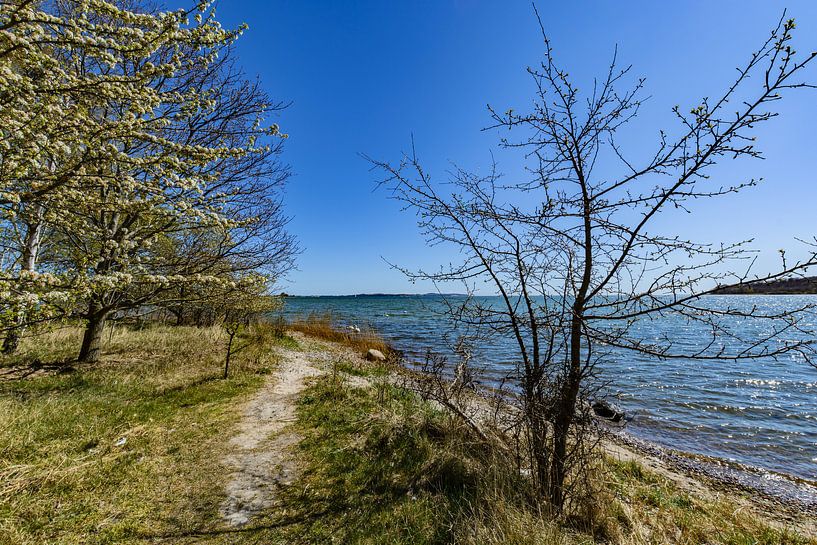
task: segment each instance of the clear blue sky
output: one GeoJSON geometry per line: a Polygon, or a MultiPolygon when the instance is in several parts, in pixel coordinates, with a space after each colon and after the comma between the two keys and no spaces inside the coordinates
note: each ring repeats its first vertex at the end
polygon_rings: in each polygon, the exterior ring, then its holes
{"type": "MultiPolygon", "coordinates": [[[[532,98],[532,86],[524,68],[541,60],[541,41],[529,2],[460,0],[402,1],[223,0],[217,10],[226,27],[245,22],[251,27],[239,43],[240,58],[248,74],[259,76],[272,96],[294,103],[278,121],[290,136],[284,157],[295,171],[286,195],[286,206],[293,219],[291,229],[305,249],[297,270],[280,288],[294,294],[344,294],[368,292],[432,292],[431,286],[412,285],[384,262],[384,258],[400,265],[433,267],[449,260],[446,248],[427,248],[410,213],[403,213],[384,191],[375,191],[375,175],[359,154],[394,160],[408,147],[413,133],[425,165],[441,179],[450,160],[472,169],[487,164],[497,135],[479,130],[488,124],[485,104],[522,111],[532,98]]],[[[658,129],[673,123],[669,108],[676,104],[692,108],[701,98],[719,93],[780,17],[784,4],[767,0],[596,2],[537,2],[561,63],[582,84],[603,71],[617,43],[621,60],[647,79],[648,103],[629,142],[631,154],[653,150],[658,129]]],[[[730,181],[753,176],[766,178],[765,184],[738,196],[698,205],[692,218],[674,219],[676,232],[712,242],[756,237],[755,247],[762,251],[761,266],[772,267],[779,247],[790,246],[795,236],[812,238],[817,232],[815,208],[817,159],[817,92],[800,92],[781,104],[782,115],[759,133],[759,148],[766,153],[766,161],[723,166],[718,172],[730,181]]],[[[798,23],[797,43],[802,50],[817,50],[817,1],[803,0],[784,3],[798,23]]],[[[817,80],[813,66],[809,77],[817,80]]]]}

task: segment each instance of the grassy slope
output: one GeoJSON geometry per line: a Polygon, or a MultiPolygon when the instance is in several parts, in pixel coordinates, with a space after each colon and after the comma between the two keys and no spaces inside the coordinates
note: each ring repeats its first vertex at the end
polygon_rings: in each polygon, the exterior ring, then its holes
{"type": "Polygon", "coordinates": [[[667,480],[643,470],[637,463],[608,461],[596,477],[602,484],[590,518],[557,524],[545,514],[536,512],[520,491],[522,487],[505,460],[493,458],[468,440],[467,436],[440,413],[404,391],[387,385],[365,389],[342,386],[327,376],[310,389],[301,401],[300,424],[307,438],[300,444],[307,469],[300,484],[301,494],[293,496],[292,508],[320,514],[297,528],[290,538],[307,542],[367,543],[570,544],[602,542],[625,543],[729,544],[733,545],[814,543],[787,531],[774,530],[727,500],[693,498],[667,480]]]}
{"type": "MultiPolygon", "coordinates": [[[[219,380],[223,341],[218,331],[177,328],[115,333],[101,364],[71,373],[0,382],[0,543],[203,543],[220,544],[281,543],[448,543],[481,544],[674,543],[773,544],[816,543],[770,528],[728,501],[695,499],[635,464],[610,462],[598,476],[599,492],[585,519],[559,524],[531,508],[518,475],[508,469],[508,460],[495,459],[446,417],[409,393],[383,381],[386,369],[347,361],[308,388],[301,399],[296,427],[304,437],[296,452],[303,469],[300,479],[282,495],[279,507],[242,529],[225,528],[218,514],[226,476],[221,463],[241,403],[274,367],[267,340],[240,353],[230,380],[219,380]],[[351,374],[368,378],[373,386],[360,389],[343,378],[351,374]]],[[[78,340],[76,330],[49,335],[26,347],[18,360],[67,358],[78,340]]]]}
{"type": "MultiPolygon", "coordinates": [[[[21,380],[0,382],[0,543],[127,543],[175,532],[214,526],[222,497],[223,477],[218,455],[225,447],[223,437],[237,419],[237,402],[262,383],[261,373],[270,371],[269,355],[250,350],[240,354],[230,380],[220,380],[224,341],[217,329],[176,328],[172,330],[159,328],[140,331],[117,330],[111,338],[101,362],[69,373],[34,376],[21,380]]],[[[29,340],[16,362],[38,359],[46,363],[64,358],[79,345],[78,331],[65,330],[29,340]]]]}

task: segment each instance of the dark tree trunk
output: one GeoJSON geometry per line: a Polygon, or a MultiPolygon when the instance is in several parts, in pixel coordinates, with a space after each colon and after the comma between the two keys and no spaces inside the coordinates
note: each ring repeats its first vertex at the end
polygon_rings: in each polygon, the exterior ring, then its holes
{"type": "Polygon", "coordinates": [[[88,316],[78,361],[91,363],[98,361],[100,355],[102,340],[102,335],[105,325],[107,316],[107,312],[99,310],[91,309],[88,316]]]}
{"type": "Polygon", "coordinates": [[[8,331],[3,343],[2,352],[7,355],[13,354],[17,351],[19,344],[19,338],[20,338],[18,326],[16,326],[8,331]]]}
{"type": "Polygon", "coordinates": [[[565,501],[565,480],[568,469],[568,459],[567,444],[572,426],[575,418],[576,404],[582,380],[582,331],[585,306],[593,269],[592,212],[588,186],[582,170],[578,167],[577,172],[582,192],[584,233],[584,258],[582,279],[572,309],[572,315],[570,323],[570,351],[568,365],[559,393],[559,397],[553,424],[553,453],[551,463],[550,486],[550,504],[561,512],[565,501]]]}
{"type": "Polygon", "coordinates": [[[535,478],[535,488],[540,497],[548,497],[550,486],[549,463],[551,456],[548,444],[548,424],[542,410],[542,405],[536,401],[531,401],[528,406],[533,409],[528,418],[528,424],[530,431],[530,440],[532,444],[530,449],[533,466],[533,474],[535,478]]]}
{"type": "Polygon", "coordinates": [[[233,331],[228,331],[228,342],[226,354],[224,371],[223,378],[226,379],[228,378],[229,368],[230,361],[232,353],[232,346],[234,338],[236,333],[233,331]]]}
{"type": "Polygon", "coordinates": [[[564,483],[567,463],[567,441],[569,433],[571,418],[566,416],[564,411],[560,410],[554,422],[553,429],[553,453],[551,461],[550,490],[550,495],[549,499],[552,506],[559,510],[563,507],[564,501],[564,483]]]}
{"type": "Polygon", "coordinates": [[[565,490],[564,483],[568,467],[567,444],[571,427],[574,421],[577,400],[582,378],[581,367],[581,322],[580,309],[576,307],[571,326],[571,343],[569,367],[559,393],[559,401],[553,423],[553,453],[551,462],[550,483],[550,503],[559,510],[563,507],[565,499],[565,490]]]}

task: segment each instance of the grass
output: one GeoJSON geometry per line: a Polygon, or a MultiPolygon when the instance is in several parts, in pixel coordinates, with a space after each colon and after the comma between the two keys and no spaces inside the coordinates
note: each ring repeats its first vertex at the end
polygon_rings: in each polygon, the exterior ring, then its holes
{"type": "Polygon", "coordinates": [[[300,332],[312,337],[340,344],[352,348],[364,355],[369,349],[378,350],[392,360],[398,359],[399,355],[383,338],[380,334],[370,327],[365,327],[360,331],[339,328],[336,318],[330,313],[313,313],[304,318],[296,320],[288,325],[289,329],[300,332]]]}
{"type": "Polygon", "coordinates": [[[98,365],[76,365],[61,373],[51,370],[50,363],[68,363],[80,340],[78,329],[69,328],[48,332],[25,341],[18,355],[3,360],[4,372],[31,363],[46,369],[26,378],[0,381],[0,544],[141,543],[156,536],[215,527],[222,498],[224,472],[219,461],[226,446],[223,437],[237,419],[239,402],[257,387],[276,364],[268,351],[270,338],[237,354],[229,380],[220,379],[225,347],[220,329],[152,328],[136,331],[120,327],[107,336],[103,356],[98,365]]]}
{"type": "MultiPolygon", "coordinates": [[[[305,438],[299,446],[305,465],[299,486],[290,493],[288,509],[304,513],[303,522],[289,528],[282,537],[292,542],[317,543],[417,544],[548,543],[591,543],[590,539],[574,539],[574,533],[563,529],[541,514],[534,515],[520,475],[508,471],[507,464],[479,443],[445,413],[435,409],[408,391],[381,381],[369,388],[351,388],[327,375],[303,394],[299,410],[299,426],[305,438]]],[[[378,377],[382,371],[377,367],[363,376],[378,377]]]]}
{"type": "Polygon", "coordinates": [[[730,545],[812,544],[816,542],[785,529],[776,529],[763,522],[753,513],[729,498],[700,497],[694,496],[678,488],[671,480],[647,471],[636,462],[607,460],[610,491],[614,492],[616,501],[610,512],[619,539],[627,543],[674,543],[689,544],[706,543],[730,545]]]}
{"type": "Polygon", "coordinates": [[[226,528],[219,513],[226,477],[223,464],[242,402],[277,365],[269,349],[274,344],[295,348],[298,343],[263,326],[243,334],[230,379],[220,380],[225,337],[218,329],[173,328],[117,329],[107,338],[102,361],[89,367],[69,363],[80,334],[71,327],[25,341],[19,355],[1,361],[0,374],[38,362],[36,373],[21,379],[0,379],[0,544],[210,543],[223,545],[325,543],[374,544],[622,544],[815,545],[815,541],[767,525],[739,504],[721,497],[696,497],[636,463],[602,459],[594,476],[596,494],[575,517],[556,519],[540,509],[527,492],[525,479],[508,459],[475,440],[454,419],[389,381],[389,366],[340,360],[302,393],[294,427],[302,436],[296,455],[302,471],[295,483],[280,494],[276,506],[244,528],[226,528]]]}
{"type": "MultiPolygon", "coordinates": [[[[298,424],[304,438],[299,447],[304,464],[301,480],[288,494],[288,509],[302,513],[304,521],[287,529],[281,537],[292,542],[319,543],[370,543],[415,544],[450,543],[461,511],[480,494],[482,458],[486,453],[462,434],[449,432],[445,426],[446,417],[414,398],[413,394],[384,382],[372,388],[351,388],[327,375],[306,391],[300,402],[298,424]]],[[[357,368],[357,376],[377,377],[381,371],[366,373],[357,368]]]]}
{"type": "Polygon", "coordinates": [[[382,372],[376,366],[366,373],[353,366],[356,375],[372,378],[373,387],[353,388],[327,375],[306,391],[300,403],[298,424],[305,439],[301,442],[299,458],[305,463],[301,480],[290,491],[285,508],[295,522],[274,534],[281,542],[304,543],[426,544],[557,544],[572,545],[596,543],[643,544],[651,543],[749,545],[815,544],[792,532],[772,528],[735,503],[722,498],[694,498],[663,477],[649,472],[637,463],[604,459],[596,475],[598,494],[586,510],[593,518],[558,520],[534,507],[521,477],[507,461],[469,438],[466,430],[407,391],[376,379],[382,372]]]}

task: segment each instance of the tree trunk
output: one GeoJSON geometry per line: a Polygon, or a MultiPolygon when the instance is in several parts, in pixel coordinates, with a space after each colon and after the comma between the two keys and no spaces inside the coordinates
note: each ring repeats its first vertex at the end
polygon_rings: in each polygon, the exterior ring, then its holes
{"type": "Polygon", "coordinates": [[[553,453],[551,462],[550,483],[550,502],[558,511],[564,506],[565,496],[564,482],[568,468],[567,447],[571,426],[575,417],[575,410],[581,379],[581,318],[577,308],[571,326],[571,351],[569,368],[561,388],[559,403],[553,424],[553,453]]]}
{"type": "Polygon", "coordinates": [[[532,409],[528,417],[528,424],[530,431],[530,440],[531,444],[530,449],[533,468],[533,474],[536,480],[534,484],[536,491],[542,499],[548,497],[550,488],[549,461],[551,457],[548,439],[548,427],[545,416],[542,412],[542,404],[536,401],[528,402],[532,409]]]}
{"type": "MultiPolygon", "coordinates": [[[[582,379],[582,330],[586,300],[592,276],[593,264],[592,212],[588,188],[580,162],[575,162],[578,166],[577,172],[582,192],[583,208],[584,246],[584,258],[582,279],[572,309],[572,316],[570,326],[570,350],[568,368],[561,387],[553,425],[553,451],[551,463],[550,488],[550,504],[559,511],[563,509],[565,499],[565,482],[566,474],[569,469],[567,447],[570,431],[575,419],[576,404],[582,379]]],[[[576,156],[580,158],[580,152],[576,156]]]]}
{"type": "Polygon", "coordinates": [[[101,349],[102,339],[102,334],[105,326],[107,315],[105,311],[91,309],[88,316],[86,328],[84,334],[78,361],[83,362],[92,363],[98,361],[101,349]]]}
{"type": "Polygon", "coordinates": [[[19,345],[20,331],[19,329],[21,321],[18,316],[17,325],[8,331],[5,338],[3,343],[2,352],[7,355],[14,354],[17,350],[19,345]]]}
{"type": "Polygon", "coordinates": [[[564,483],[567,464],[566,456],[567,448],[567,441],[570,425],[569,419],[564,417],[564,413],[561,409],[554,422],[553,431],[553,453],[551,461],[550,476],[550,495],[549,499],[552,506],[560,511],[564,504],[564,483]]]}
{"type": "MultiPolygon", "coordinates": [[[[41,205],[36,205],[35,213],[33,218],[28,224],[22,252],[21,272],[35,270],[42,238],[44,209],[41,205]]],[[[25,329],[26,315],[27,315],[25,307],[18,309],[15,319],[15,326],[8,331],[4,340],[2,350],[4,354],[11,354],[15,353],[19,345],[19,339],[25,329]]]]}
{"type": "Polygon", "coordinates": [[[230,360],[231,358],[233,341],[236,333],[234,332],[228,331],[228,335],[229,337],[226,354],[224,372],[223,378],[226,379],[228,378],[230,360]]]}

